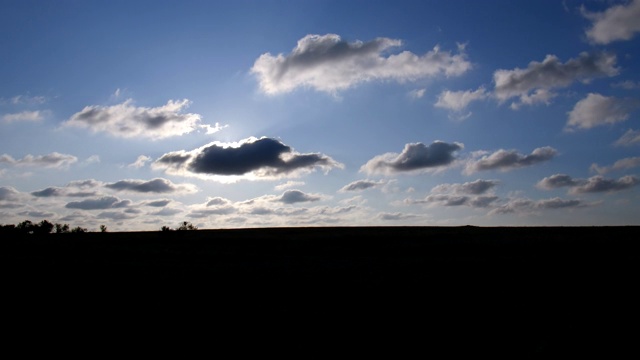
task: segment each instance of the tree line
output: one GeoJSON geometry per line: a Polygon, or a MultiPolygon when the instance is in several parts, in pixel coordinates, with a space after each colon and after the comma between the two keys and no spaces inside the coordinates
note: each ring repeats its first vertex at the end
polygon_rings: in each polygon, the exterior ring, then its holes
{"type": "MultiPolygon", "coordinates": [[[[78,226],[72,228],[68,224],[52,223],[47,220],[43,220],[39,222],[35,223],[29,220],[25,220],[17,224],[0,225],[0,234],[30,234],[41,235],[53,233],[85,233],[90,231],[88,229],[78,226]]],[[[176,231],[197,230],[198,228],[188,221],[182,221],[175,229],[164,225],[160,230],[164,232],[169,231],[176,231]]],[[[99,225],[100,232],[107,232],[107,225],[99,225]]]]}

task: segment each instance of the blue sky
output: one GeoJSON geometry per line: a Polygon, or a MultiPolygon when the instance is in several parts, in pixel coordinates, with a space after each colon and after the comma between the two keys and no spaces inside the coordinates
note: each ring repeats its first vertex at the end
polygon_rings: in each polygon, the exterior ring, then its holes
{"type": "Polygon", "coordinates": [[[202,228],[362,225],[640,225],[640,117],[640,0],[618,1],[190,1],[3,1],[0,21],[0,224],[45,220],[96,229],[103,223],[111,230],[155,230],[187,220],[202,228]]]}

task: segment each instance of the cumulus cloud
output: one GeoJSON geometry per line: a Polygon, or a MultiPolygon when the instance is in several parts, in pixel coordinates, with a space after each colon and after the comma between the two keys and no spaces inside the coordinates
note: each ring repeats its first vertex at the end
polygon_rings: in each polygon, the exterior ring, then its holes
{"type": "Polygon", "coordinates": [[[579,199],[564,199],[557,197],[556,198],[537,200],[533,200],[525,198],[514,198],[499,206],[493,209],[489,213],[489,215],[500,214],[520,213],[521,214],[545,210],[568,209],[585,207],[590,205],[579,199]]]}
{"type": "Polygon", "coordinates": [[[619,146],[627,146],[636,145],[640,144],[640,130],[637,130],[629,129],[626,133],[614,143],[614,145],[619,146]]]}
{"type": "Polygon", "coordinates": [[[635,176],[628,175],[617,179],[608,179],[600,175],[593,176],[587,179],[575,179],[565,174],[557,174],[543,179],[536,185],[540,188],[548,190],[563,187],[569,187],[569,194],[599,193],[606,192],[615,192],[632,188],[640,183],[640,179],[635,176]]]}
{"type": "Polygon", "coordinates": [[[436,47],[422,56],[406,51],[395,54],[388,54],[394,49],[403,45],[401,40],[380,37],[368,42],[357,41],[347,42],[334,33],[325,35],[308,35],[299,40],[295,48],[287,55],[279,54],[275,56],[269,53],[262,54],[254,63],[251,72],[257,76],[261,91],[272,95],[290,92],[299,87],[312,88],[316,90],[333,94],[361,83],[378,80],[412,81],[437,75],[454,76],[461,75],[472,67],[460,45],[458,53],[443,51],[436,47]]]}
{"type": "Polygon", "coordinates": [[[23,111],[18,113],[6,114],[2,117],[5,122],[12,122],[33,121],[35,122],[43,120],[45,116],[48,116],[49,112],[45,110],[45,111],[36,110],[34,111],[23,111]]]}
{"type": "Polygon", "coordinates": [[[459,183],[453,184],[442,184],[438,185],[432,189],[431,193],[446,193],[465,194],[478,195],[483,194],[495,188],[500,182],[496,180],[485,180],[479,179],[472,182],[467,182],[460,184],[459,183]]]}
{"type": "Polygon", "coordinates": [[[321,195],[305,193],[299,190],[287,190],[276,200],[278,201],[287,204],[299,203],[304,202],[312,202],[321,200],[323,198],[321,195]]]}
{"type": "Polygon", "coordinates": [[[305,172],[310,172],[317,168],[327,171],[333,168],[343,168],[342,164],[325,155],[317,153],[298,154],[290,147],[277,140],[264,137],[259,139],[252,137],[236,143],[227,143],[213,142],[191,151],[176,151],[165,154],[153,163],[152,167],[165,170],[168,174],[187,176],[199,176],[212,178],[222,181],[226,178],[237,179],[272,179],[290,176],[297,176],[305,172]]]}
{"type": "Polygon", "coordinates": [[[470,160],[466,164],[464,172],[470,174],[479,171],[494,170],[507,171],[512,169],[535,165],[542,162],[549,161],[557,155],[557,151],[553,148],[548,146],[534,149],[531,154],[527,155],[521,154],[514,150],[507,150],[501,149],[489,154],[485,152],[476,152],[470,160]]]}
{"type": "Polygon", "coordinates": [[[77,157],[71,155],[58,153],[57,151],[49,154],[36,156],[30,154],[21,159],[15,159],[9,155],[6,154],[0,155],[0,163],[4,163],[17,166],[35,166],[51,168],[65,168],[72,164],[77,162],[77,157]]]}
{"type": "Polygon", "coordinates": [[[604,174],[613,171],[619,170],[628,169],[640,166],[640,157],[629,157],[631,158],[626,158],[616,161],[613,165],[609,166],[605,166],[601,167],[596,164],[595,163],[591,165],[590,169],[600,174],[604,174]]]}
{"type": "Polygon", "coordinates": [[[615,41],[624,40],[630,40],[636,33],[640,32],[640,23],[638,20],[640,17],[640,0],[633,0],[625,4],[614,5],[603,12],[590,12],[582,8],[582,13],[584,17],[592,21],[592,27],[586,31],[587,38],[592,42],[598,44],[608,44],[615,41]]]}
{"type": "Polygon", "coordinates": [[[501,103],[514,97],[519,98],[520,102],[513,104],[512,108],[517,108],[522,105],[530,105],[542,102],[548,102],[550,98],[554,96],[549,89],[566,87],[577,81],[587,82],[595,78],[616,76],[620,71],[616,66],[616,56],[611,54],[603,53],[590,54],[586,53],[581,53],[578,58],[571,59],[563,64],[555,55],[547,55],[542,62],[531,61],[526,69],[517,68],[512,70],[500,69],[494,72],[493,79],[495,86],[493,94],[501,103]]]}
{"type": "Polygon", "coordinates": [[[192,113],[183,113],[184,109],[190,105],[190,101],[186,99],[180,100],[169,100],[165,105],[157,107],[139,107],[134,105],[133,100],[129,99],[122,103],[110,106],[87,106],[81,111],[73,115],[70,119],[63,123],[64,126],[71,126],[87,128],[95,132],[106,132],[114,136],[127,138],[138,137],[144,137],[154,139],[159,139],[186,134],[194,131],[200,128],[204,128],[209,133],[213,127],[201,124],[201,115],[192,113]]]}
{"type": "Polygon", "coordinates": [[[499,182],[495,180],[485,180],[479,179],[471,182],[448,184],[441,184],[433,188],[430,193],[423,199],[407,199],[403,202],[410,205],[415,204],[421,204],[445,206],[466,206],[476,208],[487,208],[500,199],[493,194],[493,190],[499,182]]]}
{"type": "Polygon", "coordinates": [[[65,207],[70,209],[91,210],[96,210],[127,207],[131,204],[131,200],[121,200],[115,197],[111,196],[105,196],[100,198],[88,199],[76,202],[70,202],[65,205],[65,207]]]}
{"type": "Polygon", "coordinates": [[[470,90],[466,91],[453,91],[445,90],[438,95],[438,99],[434,106],[458,112],[463,111],[470,103],[474,101],[486,99],[489,95],[483,87],[482,87],[474,91],[470,90]]]}
{"type": "Polygon", "coordinates": [[[391,174],[416,171],[437,169],[452,164],[456,159],[456,152],[463,149],[464,145],[460,143],[448,143],[440,141],[436,141],[429,145],[421,143],[412,143],[406,144],[403,150],[400,154],[394,153],[388,153],[374,157],[361,167],[360,171],[370,174],[391,174]]]}
{"type": "Polygon", "coordinates": [[[637,103],[629,100],[618,99],[613,97],[608,97],[595,93],[589,93],[587,97],[577,102],[573,109],[568,114],[568,121],[564,130],[571,131],[578,129],[589,129],[598,126],[609,124],[613,124],[627,120],[632,109],[637,106],[637,103]]]}
{"type": "Polygon", "coordinates": [[[152,160],[149,156],[144,155],[140,155],[136,160],[136,161],[126,166],[134,168],[140,168],[145,166],[147,162],[148,162],[152,160]]]}
{"type": "Polygon", "coordinates": [[[169,180],[161,178],[158,178],[147,181],[143,180],[122,180],[112,183],[103,185],[107,188],[118,191],[123,191],[143,193],[193,193],[197,192],[197,186],[190,184],[175,184],[169,180]]]}
{"type": "Polygon", "coordinates": [[[339,192],[343,192],[360,191],[384,185],[387,183],[384,181],[362,180],[357,180],[346,185],[339,190],[339,192]]]}
{"type": "Polygon", "coordinates": [[[3,186],[1,187],[0,188],[0,201],[11,201],[16,200],[20,197],[20,192],[14,188],[9,186],[3,186]]]}

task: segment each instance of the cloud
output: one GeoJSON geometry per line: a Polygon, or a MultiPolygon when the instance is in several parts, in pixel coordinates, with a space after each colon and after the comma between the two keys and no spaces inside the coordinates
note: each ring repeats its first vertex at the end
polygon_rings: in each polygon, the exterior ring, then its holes
{"type": "Polygon", "coordinates": [[[493,190],[499,182],[496,180],[485,180],[479,179],[471,182],[448,184],[441,184],[433,188],[430,193],[423,199],[407,199],[403,202],[410,205],[417,204],[424,204],[444,206],[466,206],[474,208],[487,208],[497,201],[499,198],[493,194],[493,190]]]}
{"type": "Polygon", "coordinates": [[[291,187],[302,186],[306,183],[305,182],[299,181],[287,181],[287,182],[280,184],[276,185],[274,188],[275,190],[280,191],[291,187]]]}
{"type": "Polygon", "coordinates": [[[538,182],[537,187],[548,190],[563,187],[569,187],[569,194],[599,193],[606,192],[614,192],[628,189],[640,184],[640,179],[634,176],[628,175],[617,179],[607,179],[600,175],[593,176],[587,179],[574,179],[567,175],[563,174],[557,174],[545,178],[538,182]]]}
{"type": "Polygon", "coordinates": [[[629,129],[626,133],[614,143],[614,145],[619,146],[627,146],[636,145],[640,144],[640,130],[637,130],[629,129]]]}
{"type": "Polygon", "coordinates": [[[466,194],[477,195],[484,194],[491,190],[500,183],[496,180],[485,180],[479,179],[472,182],[467,182],[460,184],[442,184],[438,185],[432,189],[431,193],[445,193],[466,194]]]}
{"type": "Polygon", "coordinates": [[[303,192],[299,190],[287,190],[276,200],[278,201],[287,204],[299,203],[304,202],[312,202],[321,200],[322,196],[315,194],[308,194],[303,192]]]}
{"type": "Polygon", "coordinates": [[[131,202],[128,200],[121,200],[115,197],[111,196],[106,196],[100,198],[88,199],[76,202],[70,202],[65,205],[65,207],[71,209],[92,210],[107,209],[116,208],[120,208],[129,206],[131,202]]]}
{"type": "Polygon", "coordinates": [[[145,107],[138,107],[133,105],[133,100],[129,99],[120,104],[109,106],[87,106],[81,111],[73,115],[70,119],[63,123],[64,126],[71,126],[88,128],[94,132],[106,132],[114,136],[127,138],[140,137],[159,139],[191,133],[199,128],[205,128],[208,133],[212,130],[211,126],[201,124],[201,115],[192,113],[182,113],[183,110],[189,106],[191,102],[187,99],[179,100],[169,100],[165,105],[153,108],[145,107]]]}
{"type": "Polygon", "coordinates": [[[167,205],[173,201],[169,199],[163,199],[161,200],[157,200],[145,202],[143,203],[145,206],[156,207],[163,207],[167,205]]]}
{"type": "Polygon", "coordinates": [[[467,91],[453,91],[445,90],[438,95],[438,99],[434,106],[458,112],[465,110],[469,103],[474,101],[486,99],[489,95],[483,87],[482,87],[474,91],[469,90],[467,91]]]}
{"type": "Polygon", "coordinates": [[[343,192],[360,191],[375,187],[381,186],[387,183],[384,181],[361,180],[357,180],[346,185],[339,190],[339,192],[343,192]]]}
{"type": "Polygon", "coordinates": [[[129,166],[127,167],[139,168],[143,167],[147,164],[146,163],[152,160],[151,158],[145,155],[140,155],[136,160],[136,161],[126,166],[129,166]]]}
{"type": "Polygon", "coordinates": [[[612,97],[608,97],[595,93],[589,93],[587,97],[577,102],[573,109],[568,114],[568,121],[564,130],[571,131],[578,129],[589,129],[593,127],[609,124],[613,124],[627,120],[632,109],[638,105],[634,101],[623,100],[612,97]]]}
{"type": "Polygon", "coordinates": [[[629,80],[625,80],[627,81],[623,81],[616,83],[610,85],[614,88],[621,88],[627,90],[640,89],[640,82],[636,82],[629,80]]]}
{"type": "Polygon", "coordinates": [[[629,157],[631,158],[626,158],[616,161],[613,165],[601,167],[596,164],[595,163],[591,165],[590,169],[600,174],[604,174],[613,171],[619,170],[628,169],[640,166],[640,157],[629,157]]]}
{"type": "Polygon", "coordinates": [[[377,38],[368,42],[357,41],[353,42],[344,41],[336,34],[325,35],[308,35],[299,40],[295,48],[287,55],[279,54],[275,56],[269,53],[262,54],[254,63],[251,72],[257,76],[261,91],[272,95],[290,92],[300,87],[312,88],[316,90],[333,94],[361,83],[378,80],[413,81],[420,79],[439,75],[452,76],[460,75],[472,68],[460,46],[458,54],[440,50],[437,46],[422,56],[406,51],[395,54],[385,55],[403,44],[401,40],[386,38],[377,38]]]}
{"type": "Polygon", "coordinates": [[[584,17],[592,21],[592,27],[586,31],[587,38],[592,42],[596,44],[608,44],[615,41],[622,40],[629,40],[638,32],[640,32],[640,23],[638,20],[640,17],[640,0],[633,0],[628,3],[613,6],[602,12],[589,12],[582,7],[582,13],[584,17]]]}
{"type": "Polygon", "coordinates": [[[360,171],[370,174],[391,174],[416,171],[425,170],[430,170],[443,167],[451,164],[456,160],[455,153],[465,147],[460,143],[447,143],[440,141],[435,141],[430,145],[426,145],[422,143],[412,143],[406,144],[401,154],[393,153],[388,153],[374,157],[361,167],[360,171]]]}
{"type": "Polygon", "coordinates": [[[386,221],[412,220],[420,216],[413,214],[402,213],[398,212],[394,213],[388,213],[384,212],[386,213],[380,213],[375,217],[378,219],[386,221]]]}
{"type": "Polygon", "coordinates": [[[343,168],[342,164],[325,155],[317,153],[300,154],[296,152],[290,147],[277,140],[264,137],[259,139],[252,137],[236,143],[227,143],[213,142],[192,151],[176,151],[165,154],[153,163],[152,168],[163,169],[168,173],[174,175],[210,177],[217,176],[218,180],[224,181],[224,177],[235,179],[274,179],[289,176],[297,176],[303,173],[312,171],[317,168],[321,168],[327,171],[333,168],[343,168]]]}
{"type": "Polygon", "coordinates": [[[582,208],[590,205],[578,199],[564,199],[557,197],[554,198],[538,200],[533,200],[525,198],[514,198],[490,211],[488,215],[518,213],[529,213],[541,210],[554,210],[561,209],[582,208]]]}
{"type": "Polygon", "coordinates": [[[423,97],[426,91],[425,87],[420,89],[417,89],[411,90],[408,94],[409,97],[413,99],[418,99],[423,97]]]}
{"type": "Polygon", "coordinates": [[[32,121],[36,122],[43,120],[45,116],[48,116],[50,112],[45,110],[45,111],[36,110],[34,111],[24,111],[17,113],[7,114],[3,115],[3,120],[6,122],[13,122],[32,121]]]}
{"type": "Polygon", "coordinates": [[[20,192],[16,190],[16,189],[12,187],[11,187],[4,186],[0,187],[0,201],[10,201],[17,200],[20,196],[20,192]]]}
{"type": "Polygon", "coordinates": [[[140,180],[123,180],[103,185],[107,188],[118,191],[123,191],[143,193],[193,193],[197,192],[197,186],[190,184],[174,184],[169,180],[161,178],[157,178],[148,181],[140,180]]]}
{"type": "MultiPolygon", "coordinates": [[[[19,95],[13,97],[7,101],[13,105],[38,105],[43,104],[47,102],[47,98],[44,96],[19,95]]],[[[1,102],[5,102],[5,99],[1,99],[0,98],[1,102]]]]}
{"type": "Polygon", "coordinates": [[[21,159],[16,159],[6,154],[0,155],[0,163],[5,163],[17,166],[35,166],[51,168],[65,168],[79,160],[75,156],[54,152],[46,155],[34,156],[30,154],[21,159]]]}
{"type": "Polygon", "coordinates": [[[534,149],[531,154],[527,155],[521,154],[514,150],[507,150],[501,149],[492,153],[487,155],[486,152],[478,152],[473,156],[478,158],[469,160],[464,170],[465,174],[470,174],[478,171],[493,170],[497,170],[506,171],[514,169],[533,165],[550,160],[557,155],[557,151],[553,148],[548,146],[534,149]]]}
{"type": "Polygon", "coordinates": [[[494,72],[493,79],[495,86],[493,94],[501,103],[516,96],[521,102],[511,106],[517,108],[522,105],[529,105],[541,102],[546,102],[554,95],[548,91],[554,88],[566,87],[577,81],[587,82],[595,78],[616,76],[620,70],[615,67],[616,61],[616,56],[611,54],[603,53],[590,54],[583,52],[575,59],[571,59],[563,63],[554,55],[547,55],[542,62],[531,61],[526,69],[517,68],[512,70],[500,69],[494,72]]]}

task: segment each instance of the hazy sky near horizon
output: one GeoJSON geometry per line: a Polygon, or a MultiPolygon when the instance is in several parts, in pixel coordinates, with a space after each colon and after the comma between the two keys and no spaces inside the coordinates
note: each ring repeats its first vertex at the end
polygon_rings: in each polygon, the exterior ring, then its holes
{"type": "Polygon", "coordinates": [[[505,1],[343,1],[165,1],[58,1],[2,0],[0,26],[0,224],[47,220],[96,230],[103,223],[111,230],[155,230],[187,220],[202,228],[365,225],[640,225],[640,1],[573,0],[505,1]]]}

